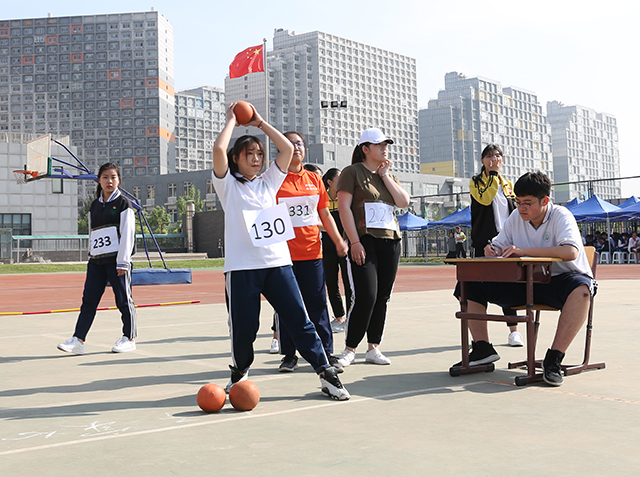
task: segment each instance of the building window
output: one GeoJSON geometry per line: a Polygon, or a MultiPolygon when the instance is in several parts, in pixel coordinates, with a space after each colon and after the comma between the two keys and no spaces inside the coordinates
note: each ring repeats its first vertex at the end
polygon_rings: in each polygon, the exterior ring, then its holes
{"type": "Polygon", "coordinates": [[[177,184],[175,183],[169,183],[168,186],[168,197],[176,197],[177,191],[177,184]]]}
{"type": "Polygon", "coordinates": [[[155,199],[155,186],[153,185],[147,185],[147,198],[150,199],[155,199]]]}
{"type": "Polygon", "coordinates": [[[11,229],[12,231],[12,235],[31,235],[31,214],[0,214],[0,228],[11,229]]]}
{"type": "Polygon", "coordinates": [[[139,186],[135,186],[131,189],[133,190],[133,195],[138,199],[140,199],[141,187],[139,186]]]}
{"type": "Polygon", "coordinates": [[[64,193],[63,182],[62,178],[53,178],[52,181],[52,193],[57,194],[62,194],[64,193]]]}
{"type": "Polygon", "coordinates": [[[183,195],[186,196],[189,194],[189,190],[192,184],[192,182],[190,181],[184,181],[183,184],[183,195]]]}
{"type": "Polygon", "coordinates": [[[212,179],[207,179],[206,182],[206,193],[209,194],[214,193],[213,182],[212,184],[212,179]]]}

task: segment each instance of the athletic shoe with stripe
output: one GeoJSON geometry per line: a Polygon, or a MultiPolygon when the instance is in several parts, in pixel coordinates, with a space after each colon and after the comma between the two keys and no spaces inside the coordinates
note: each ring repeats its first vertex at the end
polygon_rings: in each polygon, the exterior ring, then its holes
{"type": "Polygon", "coordinates": [[[232,386],[238,382],[242,381],[246,381],[248,378],[248,370],[244,373],[243,373],[233,366],[229,365],[231,372],[231,377],[229,382],[225,388],[225,392],[228,394],[232,386]]]}
{"type": "Polygon", "coordinates": [[[335,368],[329,367],[324,371],[324,375],[319,375],[322,393],[331,398],[342,401],[350,399],[350,395],[339,379],[335,368]]]}

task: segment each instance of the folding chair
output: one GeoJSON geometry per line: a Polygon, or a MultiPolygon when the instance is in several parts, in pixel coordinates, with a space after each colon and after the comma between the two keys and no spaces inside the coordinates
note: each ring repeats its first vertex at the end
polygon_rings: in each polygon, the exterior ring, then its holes
{"type": "MultiPolygon", "coordinates": [[[[591,345],[592,327],[594,299],[591,300],[587,318],[585,344],[583,362],[578,365],[562,365],[565,376],[576,374],[589,369],[601,369],[605,368],[605,362],[589,363],[591,345]]],[[[593,277],[596,278],[596,269],[598,261],[598,255],[595,251],[594,247],[589,246],[584,248],[591,266],[593,277]]],[[[533,309],[536,311],[535,322],[534,342],[537,342],[537,334],[539,326],[540,311],[558,311],[560,310],[544,305],[535,305],[533,309]]],[[[527,360],[512,362],[508,363],[508,368],[511,369],[527,365],[527,360]]],[[[518,379],[523,377],[516,377],[515,381],[516,385],[522,385],[527,384],[527,379],[518,379]]],[[[542,359],[535,360],[536,368],[541,368],[542,359]]],[[[526,307],[517,307],[513,308],[522,310],[526,307]]]]}

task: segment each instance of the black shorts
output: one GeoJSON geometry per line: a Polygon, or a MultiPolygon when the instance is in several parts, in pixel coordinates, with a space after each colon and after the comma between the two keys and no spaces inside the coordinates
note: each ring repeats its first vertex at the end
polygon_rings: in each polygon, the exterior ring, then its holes
{"type": "MultiPolygon", "coordinates": [[[[585,285],[589,288],[592,298],[597,293],[597,282],[588,276],[575,272],[569,272],[553,276],[548,284],[534,284],[534,304],[545,305],[558,309],[562,309],[569,295],[580,285],[585,285]]],[[[513,307],[526,305],[526,283],[494,282],[467,282],[467,300],[482,304],[485,308],[489,302],[503,307],[513,307]]],[[[460,298],[460,283],[458,283],[453,295],[460,298]]]]}

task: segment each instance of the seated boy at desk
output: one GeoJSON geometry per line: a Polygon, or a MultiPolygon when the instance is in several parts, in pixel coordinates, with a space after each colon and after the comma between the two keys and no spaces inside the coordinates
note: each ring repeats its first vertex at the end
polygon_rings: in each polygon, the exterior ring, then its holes
{"type": "MultiPolygon", "coordinates": [[[[561,363],[569,346],[581,328],[587,317],[591,299],[597,288],[574,216],[566,208],[552,204],[549,197],[551,185],[549,178],[541,172],[523,174],[514,185],[518,213],[512,213],[506,221],[502,230],[485,249],[485,256],[519,257],[524,256],[561,258],[563,262],[552,262],[551,267],[552,280],[547,284],[534,284],[534,304],[544,304],[561,310],[555,337],[543,360],[543,380],[552,386],[560,386],[563,382],[561,363]]],[[[468,282],[467,287],[468,313],[486,314],[487,303],[493,303],[502,307],[520,306],[526,303],[525,283],[468,282]]],[[[486,321],[469,320],[468,325],[473,338],[472,350],[469,356],[470,365],[488,364],[501,358],[490,343],[486,321]]],[[[459,298],[460,288],[458,283],[454,295],[459,298]]]]}

